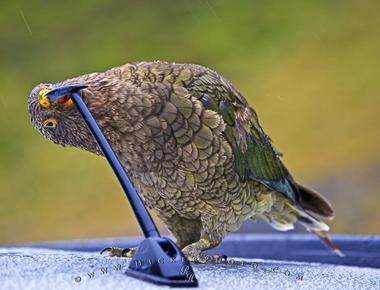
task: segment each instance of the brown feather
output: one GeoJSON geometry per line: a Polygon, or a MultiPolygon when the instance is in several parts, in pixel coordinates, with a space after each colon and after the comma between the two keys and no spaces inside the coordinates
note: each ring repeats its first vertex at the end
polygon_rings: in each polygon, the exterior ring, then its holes
{"type": "Polygon", "coordinates": [[[344,257],[345,255],[341,249],[334,243],[332,241],[328,236],[326,232],[322,231],[318,231],[310,230],[310,232],[314,233],[330,250],[336,254],[341,257],[344,257]]]}
{"type": "Polygon", "coordinates": [[[311,189],[299,184],[297,184],[300,194],[300,204],[302,207],[304,209],[320,216],[327,219],[334,219],[334,211],[332,206],[327,199],[317,192],[311,189]]]}

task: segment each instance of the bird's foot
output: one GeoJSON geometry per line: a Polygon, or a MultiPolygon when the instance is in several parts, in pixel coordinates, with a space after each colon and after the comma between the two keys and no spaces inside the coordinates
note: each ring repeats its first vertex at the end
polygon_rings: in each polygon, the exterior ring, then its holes
{"type": "Polygon", "coordinates": [[[218,264],[223,263],[227,261],[227,256],[225,255],[206,255],[202,253],[203,249],[210,248],[210,243],[208,240],[202,239],[201,240],[193,244],[191,244],[183,248],[182,251],[188,260],[191,262],[202,264],[218,264]]]}
{"type": "Polygon", "coordinates": [[[223,263],[227,261],[227,256],[225,255],[211,255],[200,254],[196,255],[186,255],[187,259],[191,262],[197,263],[200,264],[219,264],[223,263]]]}
{"type": "Polygon", "coordinates": [[[112,257],[131,257],[136,253],[137,249],[137,247],[131,248],[124,248],[112,247],[108,247],[101,250],[100,254],[102,255],[106,255],[112,257]]]}

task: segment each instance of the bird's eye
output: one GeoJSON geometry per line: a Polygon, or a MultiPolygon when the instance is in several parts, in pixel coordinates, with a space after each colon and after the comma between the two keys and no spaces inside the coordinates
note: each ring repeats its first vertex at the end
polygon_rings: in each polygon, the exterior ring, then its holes
{"type": "Polygon", "coordinates": [[[55,128],[57,125],[57,120],[54,118],[48,118],[50,119],[46,119],[43,123],[43,126],[49,128],[55,128]]]}

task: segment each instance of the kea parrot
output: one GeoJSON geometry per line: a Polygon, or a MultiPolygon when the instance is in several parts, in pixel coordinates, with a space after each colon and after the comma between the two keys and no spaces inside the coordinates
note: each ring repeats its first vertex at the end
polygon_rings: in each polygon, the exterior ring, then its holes
{"type": "MultiPolygon", "coordinates": [[[[57,144],[75,147],[100,155],[101,151],[69,95],[62,98],[56,103],[51,103],[44,94],[57,87],[76,84],[88,86],[80,94],[133,182],[146,206],[160,218],[175,238],[177,244],[189,260],[198,263],[216,262],[226,259],[224,255],[209,256],[202,252],[220,245],[226,233],[235,231],[247,220],[264,220],[276,230],[285,231],[293,229],[296,222],[300,223],[310,232],[315,233],[335,254],[344,255],[326,234],[330,227],[322,220],[334,218],[334,212],[330,203],[319,193],[296,182],[281,160],[281,155],[261,126],[255,111],[239,91],[226,79],[211,69],[195,64],[180,64],[157,61],[132,63],[110,69],[104,72],[87,74],[53,84],[43,82],[33,89],[28,99],[28,108],[32,125],[45,137],[57,144]]],[[[106,253],[112,256],[132,256],[136,249],[106,248],[106,253]]]]}

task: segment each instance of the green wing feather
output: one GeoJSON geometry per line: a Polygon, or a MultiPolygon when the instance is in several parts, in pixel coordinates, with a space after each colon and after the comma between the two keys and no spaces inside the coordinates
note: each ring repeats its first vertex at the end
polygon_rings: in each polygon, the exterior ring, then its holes
{"type": "Polygon", "coordinates": [[[226,124],[225,137],[232,147],[235,159],[235,167],[237,172],[242,180],[253,179],[276,191],[281,193],[293,201],[298,201],[298,190],[293,179],[281,161],[278,151],[274,148],[269,138],[264,132],[258,122],[256,114],[239,92],[234,89],[231,84],[217,75],[206,71],[205,73],[195,78],[191,83],[188,88],[203,104],[208,109],[218,112],[223,118],[226,124]]]}

